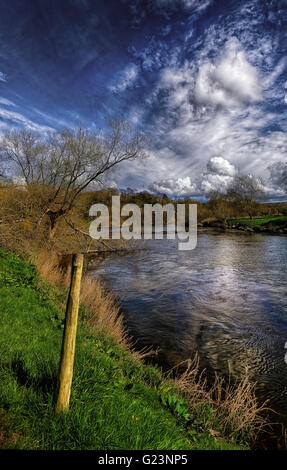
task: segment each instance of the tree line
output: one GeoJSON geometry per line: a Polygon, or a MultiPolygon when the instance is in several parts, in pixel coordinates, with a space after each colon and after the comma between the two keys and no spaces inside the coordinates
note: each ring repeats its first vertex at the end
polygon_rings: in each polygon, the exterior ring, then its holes
{"type": "MultiPolygon", "coordinates": [[[[42,135],[23,129],[13,129],[5,133],[0,143],[0,178],[2,182],[2,189],[13,188],[6,196],[0,193],[1,212],[0,216],[12,224],[20,220],[31,227],[45,227],[45,237],[50,240],[54,238],[60,222],[69,218],[77,208],[83,209],[83,214],[88,218],[89,207],[96,202],[101,202],[111,206],[111,195],[119,194],[117,190],[105,188],[106,176],[124,162],[145,157],[145,137],[133,130],[127,122],[119,120],[111,120],[105,131],[91,131],[79,125],[72,129],[65,129],[42,135]]],[[[199,220],[214,217],[221,218],[224,222],[229,218],[243,216],[253,217],[257,215],[276,215],[279,209],[264,202],[265,195],[263,181],[250,175],[236,174],[227,188],[210,192],[205,203],[188,198],[171,198],[164,194],[156,195],[146,191],[138,192],[128,191],[120,193],[122,204],[134,203],[143,209],[144,204],[171,204],[182,202],[186,204],[197,203],[199,220]]],[[[269,167],[272,182],[287,193],[287,162],[277,162],[269,167]]]]}

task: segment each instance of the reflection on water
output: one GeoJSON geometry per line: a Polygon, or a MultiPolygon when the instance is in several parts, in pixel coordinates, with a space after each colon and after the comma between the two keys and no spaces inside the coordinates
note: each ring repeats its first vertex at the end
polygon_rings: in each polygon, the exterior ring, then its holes
{"type": "Polygon", "coordinates": [[[94,261],[91,267],[122,300],[129,328],[141,345],[151,345],[160,347],[162,356],[170,365],[193,356],[194,352],[198,352],[202,366],[210,370],[215,370],[222,374],[230,373],[236,378],[244,373],[247,365],[250,378],[256,380],[265,397],[271,398],[273,403],[287,414],[287,365],[284,361],[285,351],[284,347],[287,340],[287,237],[231,232],[225,234],[203,230],[199,235],[196,249],[189,251],[178,251],[176,241],[170,240],[149,241],[144,250],[122,255],[111,254],[94,261]]]}

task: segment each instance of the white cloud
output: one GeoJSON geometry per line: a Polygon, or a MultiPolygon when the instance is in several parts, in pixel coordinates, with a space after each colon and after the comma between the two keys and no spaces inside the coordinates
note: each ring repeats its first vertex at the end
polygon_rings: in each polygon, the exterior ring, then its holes
{"type": "Polygon", "coordinates": [[[180,6],[187,9],[194,8],[198,8],[202,9],[207,7],[208,5],[212,3],[212,0],[154,0],[153,2],[157,7],[162,8],[167,7],[180,6]]]}
{"type": "Polygon", "coordinates": [[[221,108],[232,113],[233,109],[242,108],[261,101],[263,97],[263,92],[258,71],[246,60],[246,54],[236,38],[231,38],[219,52],[216,58],[212,61],[199,57],[197,61],[186,62],[182,67],[172,66],[164,68],[161,74],[159,82],[153,94],[153,100],[157,97],[161,89],[168,91],[168,97],[167,101],[170,109],[177,108],[179,119],[188,122],[202,118],[206,115],[210,117],[210,113],[221,108]]]}
{"type": "Polygon", "coordinates": [[[164,17],[165,19],[170,20],[173,14],[181,10],[185,11],[185,12],[194,17],[197,17],[203,13],[209,5],[213,4],[213,0],[145,0],[122,0],[122,2],[129,4],[130,10],[133,16],[133,24],[138,26],[144,18],[145,19],[151,12],[164,17]]]}
{"type": "MultiPolygon", "coordinates": [[[[158,144],[157,158],[153,158],[154,180],[161,181],[159,169],[167,163],[165,174],[173,174],[173,182],[191,175],[197,175],[197,190],[204,192],[228,183],[238,167],[239,170],[253,173],[257,176],[267,177],[267,168],[270,162],[282,160],[287,144],[287,124],[284,132],[284,119],[280,123],[282,130],[262,131],[265,127],[276,124],[277,114],[263,109],[265,97],[270,98],[275,88],[274,84],[284,70],[285,60],[279,61],[272,72],[264,75],[249,60],[250,55],[255,65],[258,61],[255,52],[247,54],[242,45],[234,36],[215,51],[215,38],[212,38],[213,54],[210,49],[210,41],[190,62],[186,61],[183,66],[172,65],[163,69],[156,89],[151,93],[150,101],[156,103],[159,96],[164,96],[163,112],[154,125],[158,133],[158,144]],[[173,149],[174,160],[167,159],[163,148],[173,149]],[[207,170],[201,170],[207,165],[207,170]],[[160,93],[164,89],[164,94],[160,93]]],[[[267,46],[267,41],[261,41],[262,50],[258,49],[259,59],[267,46]]],[[[213,37],[208,35],[209,40],[213,37]]]]}
{"type": "Polygon", "coordinates": [[[44,126],[34,122],[23,115],[19,113],[2,108],[0,108],[0,118],[4,119],[6,121],[4,125],[1,127],[6,128],[4,127],[9,128],[10,126],[7,121],[11,121],[13,126],[22,126],[30,130],[38,132],[49,132],[54,130],[53,128],[46,126],[44,126]]]}
{"type": "MultiPolygon", "coordinates": [[[[145,101],[145,109],[150,107],[154,112],[149,114],[150,130],[155,142],[150,150],[151,157],[146,167],[140,163],[130,164],[128,169],[136,184],[144,182],[170,194],[191,191],[195,189],[194,194],[207,192],[211,189],[224,188],[230,181],[237,170],[267,179],[269,175],[267,168],[271,163],[285,160],[287,152],[287,118],[275,108],[284,98],[287,105],[287,86],[286,77],[287,59],[283,57],[279,34],[274,34],[265,28],[265,7],[259,6],[257,1],[250,0],[243,5],[231,7],[227,16],[223,13],[221,19],[204,26],[202,34],[196,34],[191,14],[188,20],[189,25],[181,43],[166,51],[165,42],[152,40],[144,50],[132,51],[136,61],[140,59],[141,67],[160,72],[158,81],[145,101]]],[[[172,2],[162,0],[156,3],[162,6],[172,2]]],[[[190,1],[190,7],[199,3],[190,1]]]]}
{"type": "Polygon", "coordinates": [[[194,13],[199,14],[204,11],[207,7],[213,3],[213,0],[151,0],[149,4],[149,8],[156,11],[164,16],[169,17],[169,14],[176,11],[181,8],[190,12],[194,13]]]}
{"type": "Polygon", "coordinates": [[[190,177],[184,177],[186,178],[170,179],[162,180],[158,182],[155,182],[150,185],[148,189],[153,192],[165,194],[172,196],[174,195],[179,196],[187,196],[196,192],[196,184],[191,181],[190,177]]]}
{"type": "MultiPolygon", "coordinates": [[[[221,157],[213,157],[207,162],[205,171],[200,176],[193,179],[189,176],[178,178],[173,178],[156,181],[149,185],[148,189],[152,192],[164,194],[171,196],[189,196],[193,197],[206,196],[212,191],[217,191],[224,193],[238,172],[235,166],[229,161],[221,157]]],[[[286,186],[286,167],[282,165],[282,170],[281,172],[273,167],[271,174],[271,179],[272,185],[265,184],[261,184],[261,180],[250,174],[250,178],[255,178],[261,186],[267,198],[282,198],[285,194],[285,190],[281,188],[286,186]],[[277,183],[280,178],[280,184],[277,183]],[[275,175],[277,179],[275,180],[275,175]]]]}
{"type": "Polygon", "coordinates": [[[138,75],[138,69],[136,65],[132,63],[127,66],[119,75],[119,77],[117,81],[113,84],[109,86],[109,87],[111,91],[116,93],[125,91],[127,88],[133,85],[138,75]]]}
{"type": "Polygon", "coordinates": [[[247,60],[244,52],[241,48],[239,41],[235,38],[231,38],[226,44],[223,52],[215,64],[209,61],[204,63],[200,66],[198,75],[196,81],[194,93],[195,100],[198,104],[216,106],[220,105],[225,107],[236,106],[240,105],[244,103],[256,102],[260,100],[262,92],[257,71],[247,60]]]}
{"type": "Polygon", "coordinates": [[[206,195],[212,190],[224,192],[232,181],[237,172],[237,168],[230,161],[220,156],[210,158],[206,165],[206,171],[203,173],[198,185],[202,194],[206,195]]]}
{"type": "Polygon", "coordinates": [[[7,81],[6,76],[3,72],[0,72],[0,81],[5,82],[7,81]]]}
{"type": "Polygon", "coordinates": [[[206,195],[212,190],[224,190],[232,181],[236,173],[236,168],[227,160],[220,156],[211,158],[207,163],[205,172],[199,177],[195,178],[192,180],[190,176],[166,179],[152,182],[148,189],[153,192],[162,193],[172,196],[187,196],[206,195]]]}
{"type": "Polygon", "coordinates": [[[14,108],[15,104],[14,103],[7,99],[2,97],[0,97],[0,105],[9,106],[13,106],[14,108]]]}
{"type": "Polygon", "coordinates": [[[217,191],[224,192],[233,180],[233,177],[227,175],[213,174],[207,174],[209,173],[205,174],[200,184],[200,190],[201,194],[206,195],[211,191],[217,191]]]}
{"type": "Polygon", "coordinates": [[[220,156],[216,157],[214,157],[209,160],[207,164],[207,170],[209,173],[228,176],[234,176],[236,173],[236,169],[234,165],[232,164],[227,160],[220,156]]]}

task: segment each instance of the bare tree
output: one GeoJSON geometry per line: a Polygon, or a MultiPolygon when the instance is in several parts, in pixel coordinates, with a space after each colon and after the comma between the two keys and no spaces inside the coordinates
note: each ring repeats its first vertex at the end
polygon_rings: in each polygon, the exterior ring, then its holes
{"type": "Polygon", "coordinates": [[[240,209],[248,214],[251,219],[256,211],[258,202],[264,199],[264,188],[262,180],[258,179],[251,175],[236,175],[231,183],[227,189],[226,194],[226,199],[233,204],[238,205],[240,209]]]}
{"type": "Polygon", "coordinates": [[[224,225],[226,225],[227,221],[227,219],[232,217],[233,212],[233,208],[231,203],[227,198],[226,194],[217,190],[211,190],[208,195],[208,204],[212,211],[215,216],[223,221],[224,225]]]}
{"type": "Polygon", "coordinates": [[[6,133],[1,144],[1,156],[20,177],[26,189],[38,195],[38,201],[41,213],[38,224],[46,214],[49,221],[49,238],[53,238],[60,219],[71,211],[79,195],[93,183],[100,183],[105,175],[121,162],[144,156],[143,145],[143,137],[133,131],[127,123],[119,120],[114,120],[109,123],[108,131],[104,133],[98,133],[92,132],[79,126],[73,130],[67,129],[44,136],[25,130],[13,130],[6,133]]]}

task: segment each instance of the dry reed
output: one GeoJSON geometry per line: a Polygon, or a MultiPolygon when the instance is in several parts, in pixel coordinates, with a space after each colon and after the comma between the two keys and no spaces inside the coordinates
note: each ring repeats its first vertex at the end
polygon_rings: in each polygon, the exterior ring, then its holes
{"type": "MultiPolygon", "coordinates": [[[[233,438],[237,440],[245,440],[254,445],[257,440],[258,436],[271,430],[271,426],[266,417],[266,412],[270,411],[267,406],[267,401],[259,405],[256,395],[256,383],[250,383],[248,376],[248,369],[242,379],[237,382],[232,384],[230,379],[227,381],[215,375],[212,385],[208,384],[207,377],[204,370],[200,370],[199,365],[199,358],[196,354],[193,360],[184,361],[174,367],[166,373],[166,380],[171,380],[175,387],[184,395],[191,414],[196,407],[203,405],[210,405],[213,410],[213,423],[217,423],[217,427],[223,435],[222,437],[233,438]],[[177,372],[181,369],[183,369],[182,373],[177,372]]],[[[215,431],[211,429],[211,433],[215,431]]]]}

